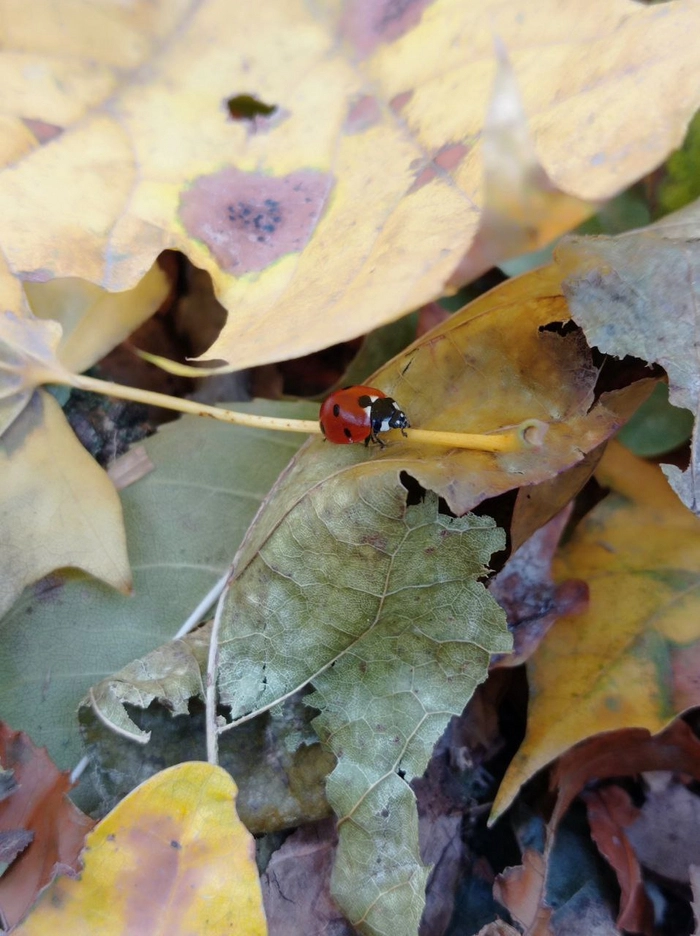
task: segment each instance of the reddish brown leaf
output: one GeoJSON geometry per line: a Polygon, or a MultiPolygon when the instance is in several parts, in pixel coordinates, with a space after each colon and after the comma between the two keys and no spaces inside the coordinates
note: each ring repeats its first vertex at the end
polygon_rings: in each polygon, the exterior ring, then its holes
{"type": "Polygon", "coordinates": [[[652,770],[669,770],[682,771],[700,780],[700,742],[684,721],[676,720],[662,732],[652,736],[646,729],[631,728],[601,734],[578,744],[561,757],[553,769],[550,779],[550,788],[557,791],[557,800],[549,825],[550,832],[554,831],[571,803],[589,781],[616,776],[633,775],[652,770]]]}
{"type": "Polygon", "coordinates": [[[592,836],[599,850],[615,871],[621,889],[620,908],[617,923],[621,929],[637,933],[651,934],[653,930],[654,915],[651,903],[645,891],[640,864],[624,829],[633,821],[637,811],[633,805],[627,792],[619,786],[611,786],[585,793],[582,797],[586,805],[592,836]]]}
{"type": "Polygon", "coordinates": [[[33,834],[34,838],[0,879],[0,912],[10,926],[16,924],[30,907],[39,893],[53,878],[59,870],[78,869],[78,857],[86,834],[95,823],[75,807],[66,796],[72,785],[68,774],[58,771],[45,750],[36,748],[26,734],[14,731],[0,722],[0,761],[7,770],[12,769],[19,788],[0,804],[0,831],[23,831],[33,834]]]}
{"type": "Polygon", "coordinates": [[[529,848],[523,855],[523,865],[506,869],[502,874],[498,876],[494,885],[494,897],[507,908],[515,919],[524,927],[525,936],[552,936],[550,925],[552,911],[544,904],[544,897],[546,874],[545,856],[529,848]]]}

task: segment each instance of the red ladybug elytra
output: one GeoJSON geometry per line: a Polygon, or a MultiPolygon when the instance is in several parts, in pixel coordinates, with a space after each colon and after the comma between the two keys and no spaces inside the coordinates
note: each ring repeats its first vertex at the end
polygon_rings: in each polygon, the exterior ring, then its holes
{"type": "Polygon", "coordinates": [[[403,434],[410,424],[405,414],[393,398],[387,396],[380,390],[366,386],[350,386],[334,392],[322,403],[320,411],[320,426],[325,437],[331,442],[338,444],[348,444],[358,442],[364,442],[366,446],[372,441],[384,447],[382,440],[378,437],[378,433],[400,428],[403,434]]]}

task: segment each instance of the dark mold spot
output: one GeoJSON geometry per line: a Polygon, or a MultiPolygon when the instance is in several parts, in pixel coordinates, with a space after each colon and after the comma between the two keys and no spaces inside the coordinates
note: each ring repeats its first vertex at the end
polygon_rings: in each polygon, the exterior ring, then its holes
{"type": "Polygon", "coordinates": [[[61,126],[52,124],[41,120],[29,118],[23,118],[23,123],[35,137],[40,144],[44,145],[62,134],[65,129],[61,126]]]}
{"type": "Polygon", "coordinates": [[[273,177],[258,173],[246,173],[231,166],[213,174],[201,177],[182,195],[179,212],[181,221],[190,235],[204,242],[224,270],[239,275],[264,269],[286,254],[300,251],[306,246],[321,216],[332,186],[332,179],[329,175],[309,170],[301,170],[284,177],[273,177]]]}
{"type": "Polygon", "coordinates": [[[349,134],[361,132],[380,122],[381,118],[381,110],[375,97],[367,95],[358,99],[352,103],[345,122],[345,132],[349,134]]]}
{"type": "Polygon", "coordinates": [[[277,105],[268,105],[251,95],[245,94],[241,94],[228,99],[226,103],[230,117],[235,120],[245,120],[252,121],[257,117],[271,117],[277,110],[277,105]]]}
{"type": "Polygon", "coordinates": [[[361,56],[369,56],[379,44],[393,42],[408,32],[419,23],[424,10],[432,4],[433,0],[348,0],[341,24],[341,35],[350,42],[361,56]]]}

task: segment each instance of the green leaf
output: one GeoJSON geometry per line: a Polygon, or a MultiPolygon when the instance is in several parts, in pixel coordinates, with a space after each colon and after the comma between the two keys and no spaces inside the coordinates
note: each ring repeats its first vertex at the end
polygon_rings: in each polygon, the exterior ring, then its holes
{"type": "Polygon", "coordinates": [[[674,406],[669,402],[668,386],[661,382],[654,389],[650,397],[643,403],[625,426],[619,432],[617,438],[636,455],[646,458],[655,457],[674,450],[690,438],[693,427],[693,414],[687,409],[674,406]]]}
{"type": "Polygon", "coordinates": [[[231,705],[234,719],[274,703],[311,679],[316,690],[308,703],[322,710],[314,725],[339,761],[326,791],[340,821],[340,847],[333,880],[334,895],[350,920],[364,932],[415,936],[422,911],[427,870],[419,860],[416,804],[408,780],[424,771],[434,745],[452,715],[461,712],[477,684],[486,678],[490,653],[511,649],[503,612],[478,582],[492,553],[503,548],[506,537],[490,518],[470,515],[456,519],[438,514],[438,496],[428,492],[423,503],[407,507],[406,492],[395,471],[331,471],[326,481],[303,490],[298,476],[289,483],[285,510],[282,484],[257,523],[252,542],[242,547],[240,570],[225,599],[220,646],[220,689],[223,702],[231,705]]]}
{"type": "MultiPolygon", "coordinates": [[[[155,470],[121,493],[130,559],[134,570],[134,594],[128,598],[94,580],[74,573],[54,575],[26,591],[0,623],[0,717],[17,729],[27,730],[38,745],[45,745],[61,768],[73,767],[81,752],[75,711],[88,688],[169,639],[230,564],[247,527],[269,489],[304,437],[288,433],[264,432],[189,416],[162,429],[144,444],[155,470]]],[[[308,418],[317,407],[260,403],[235,406],[241,410],[308,418]]]]}
{"type": "Polygon", "coordinates": [[[659,193],[659,207],[662,213],[671,213],[700,198],[700,113],[698,111],[689,125],[683,146],[670,156],[667,162],[667,176],[661,186],[659,193]]]}

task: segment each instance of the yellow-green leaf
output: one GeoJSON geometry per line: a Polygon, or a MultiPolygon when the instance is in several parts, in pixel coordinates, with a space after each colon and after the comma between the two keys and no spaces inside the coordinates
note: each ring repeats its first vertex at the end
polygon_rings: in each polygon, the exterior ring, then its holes
{"type": "Polygon", "coordinates": [[[20,936],[46,936],[60,932],[81,936],[133,936],[156,936],[167,932],[168,936],[217,936],[228,931],[243,936],[266,936],[266,929],[252,839],[235,812],[236,786],[223,768],[192,761],[161,772],[133,791],[88,836],[83,854],[84,868],[79,878],[60,877],[46,890],[24,923],[14,931],[20,936]]]}

